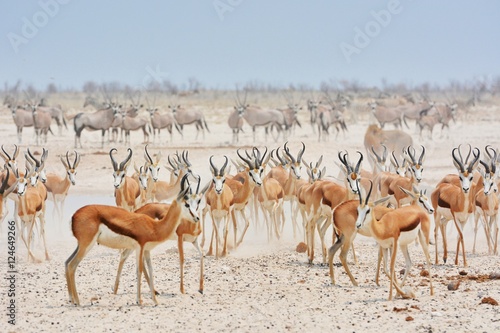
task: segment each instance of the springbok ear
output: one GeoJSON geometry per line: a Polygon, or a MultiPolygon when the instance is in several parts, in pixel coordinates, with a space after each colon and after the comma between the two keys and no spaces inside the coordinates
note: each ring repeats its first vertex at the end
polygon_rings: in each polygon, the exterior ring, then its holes
{"type": "Polygon", "coordinates": [[[414,193],[411,192],[400,186],[398,186],[400,190],[404,192],[406,194],[414,199],[416,198],[414,194],[414,193]]]}
{"type": "Polygon", "coordinates": [[[373,204],[375,206],[379,205],[383,203],[384,203],[390,199],[390,196],[386,196],[386,197],[381,198],[374,201],[373,204]]]}
{"type": "Polygon", "coordinates": [[[323,178],[326,174],[326,165],[321,171],[321,173],[319,179],[323,178]]]}

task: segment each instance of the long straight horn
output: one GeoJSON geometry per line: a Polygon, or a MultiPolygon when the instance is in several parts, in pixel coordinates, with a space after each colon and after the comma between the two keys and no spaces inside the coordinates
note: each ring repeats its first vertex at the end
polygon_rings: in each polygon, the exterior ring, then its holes
{"type": "Polygon", "coordinates": [[[112,153],[117,150],[116,148],[112,148],[109,153],[111,160],[114,171],[117,171],[118,169],[118,165],[115,159],[114,158],[112,153]]]}
{"type": "Polygon", "coordinates": [[[354,172],[357,173],[359,172],[360,167],[361,163],[363,160],[363,154],[359,151],[356,152],[360,155],[360,157],[354,169],[354,172]]]}
{"type": "Polygon", "coordinates": [[[421,146],[422,148],[422,152],[419,158],[418,164],[421,165],[422,165],[424,159],[425,153],[425,148],[422,144],[421,146]]]}
{"type": "Polygon", "coordinates": [[[301,141],[302,147],[302,148],[299,152],[297,156],[297,162],[299,162],[300,163],[302,159],[302,157],[305,151],[305,144],[302,142],[301,141]]]}
{"type": "Polygon", "coordinates": [[[229,161],[227,156],[224,155],[225,161],[225,162],[222,167],[219,174],[222,177],[224,175],[226,167],[227,167],[228,163],[228,161],[229,161]]]}
{"type": "Polygon", "coordinates": [[[213,163],[213,154],[209,159],[210,165],[212,169],[212,174],[213,172],[214,176],[217,176],[219,173],[218,169],[216,167],[213,163]]]}

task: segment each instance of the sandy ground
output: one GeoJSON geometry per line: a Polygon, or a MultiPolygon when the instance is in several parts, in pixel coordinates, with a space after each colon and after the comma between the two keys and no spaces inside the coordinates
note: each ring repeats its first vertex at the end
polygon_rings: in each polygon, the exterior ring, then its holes
{"type": "MultiPolygon", "coordinates": [[[[111,165],[108,154],[110,147],[118,148],[117,160],[126,156],[126,146],[108,143],[101,150],[100,133],[84,131],[82,135],[82,159],[78,169],[77,184],[70,189],[62,223],[52,218],[52,202],[47,204],[47,223],[48,243],[51,259],[38,264],[27,262],[27,251],[21,242],[17,243],[17,273],[15,277],[16,325],[9,325],[5,310],[9,301],[7,280],[1,278],[0,287],[1,301],[0,332],[44,332],[67,331],[78,332],[133,331],[159,329],[176,332],[318,332],[322,331],[377,332],[383,331],[428,332],[500,332],[500,307],[481,303],[486,296],[500,302],[500,281],[487,278],[491,273],[500,272],[500,257],[488,255],[483,230],[478,233],[479,247],[477,254],[472,255],[473,222],[469,221],[465,229],[468,267],[454,266],[456,236],[455,227],[449,222],[449,260],[447,264],[432,265],[431,273],[434,277],[435,295],[430,297],[427,278],[420,275],[423,259],[419,246],[411,246],[410,251],[414,265],[407,284],[414,290],[416,298],[387,301],[389,284],[384,275],[378,287],[374,280],[377,250],[373,240],[358,236],[355,243],[359,261],[357,267],[349,254],[350,267],[360,287],[354,287],[341,266],[335,268],[337,285],[331,286],[327,266],[323,265],[318,245],[314,265],[308,265],[306,255],[294,250],[302,238],[293,236],[287,204],[286,230],[282,239],[268,243],[262,221],[252,224],[243,244],[224,259],[205,257],[205,293],[198,293],[199,256],[191,245],[186,244],[185,295],[179,292],[179,265],[175,242],[167,242],[154,250],[152,256],[160,305],[154,307],[147,285],[143,282],[143,306],[135,305],[136,282],[134,259],[126,263],[119,292],[113,296],[112,289],[119,257],[117,251],[95,246],[78,268],[76,280],[82,306],[78,307],[69,304],[64,273],[64,262],[76,247],[76,241],[70,231],[70,218],[75,210],[86,204],[114,204],[111,165]],[[462,282],[456,291],[450,291],[447,287],[450,281],[458,279],[462,282]]],[[[411,128],[415,142],[425,145],[427,152],[423,184],[432,188],[443,175],[454,172],[450,150],[461,143],[469,143],[483,149],[486,144],[500,147],[498,131],[498,109],[485,107],[474,114],[475,119],[461,117],[442,137],[438,128],[433,138],[420,141],[411,128]]],[[[173,143],[164,143],[168,136],[163,132],[162,142],[149,146],[152,153],[161,150],[164,157],[177,150],[188,149],[193,168],[207,182],[209,178],[208,157],[213,154],[221,159],[224,154],[236,158],[236,146],[231,145],[231,134],[224,115],[229,110],[209,110],[207,118],[211,132],[196,141],[194,128],[187,128],[184,141],[175,133],[173,143]]],[[[353,154],[357,150],[365,151],[361,143],[369,120],[362,116],[357,123],[349,123],[349,134],[318,143],[303,114],[304,124],[290,140],[289,147],[296,152],[302,140],[307,146],[304,158],[308,161],[316,160],[323,153],[328,175],[338,175],[338,169],[335,163],[339,149],[346,149],[353,154]]],[[[73,149],[74,132],[71,121],[62,136],[49,136],[47,171],[64,174],[58,155],[73,149]]],[[[1,143],[10,150],[17,141],[12,119],[3,111],[0,121],[1,143]]],[[[1,277],[7,276],[7,228],[4,220],[0,242],[1,277]]],[[[134,160],[143,164],[142,133],[132,133],[134,160]]],[[[30,144],[32,151],[41,151],[33,145],[33,129],[25,129],[22,142],[30,144]]],[[[259,131],[257,145],[275,147],[284,142],[264,141],[263,131],[259,131]]],[[[251,130],[246,127],[239,143],[252,144],[251,130]]],[[[42,243],[38,241],[34,249],[41,259],[43,253],[42,243]]],[[[403,268],[403,258],[398,254],[397,273],[403,268]]],[[[162,169],[161,179],[168,179],[167,171],[162,169]]],[[[9,202],[9,219],[13,209],[9,202]]],[[[436,253],[431,245],[431,258],[436,253]]]]}

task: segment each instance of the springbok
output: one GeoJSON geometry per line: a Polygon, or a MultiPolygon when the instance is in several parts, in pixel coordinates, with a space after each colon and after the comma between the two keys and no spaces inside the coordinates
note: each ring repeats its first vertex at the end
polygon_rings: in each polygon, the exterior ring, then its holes
{"type": "Polygon", "coordinates": [[[498,254],[497,250],[498,240],[498,225],[497,218],[499,206],[499,199],[497,194],[498,190],[495,183],[496,171],[497,152],[489,146],[486,146],[485,150],[490,159],[486,162],[482,160],[480,162],[484,169],[480,169],[481,177],[482,175],[483,184],[478,184],[474,200],[475,204],[474,221],[475,221],[474,232],[474,237],[473,254],[475,254],[477,233],[480,219],[481,218],[488,246],[488,254],[498,254]],[[492,154],[487,150],[491,148],[492,154]]]}
{"type": "Polygon", "coordinates": [[[469,155],[464,162],[459,152],[460,161],[456,155],[456,151],[460,149],[455,147],[452,151],[453,162],[459,174],[459,178],[460,186],[454,185],[457,183],[452,180],[452,183],[441,181],[431,195],[432,204],[435,210],[434,216],[435,222],[435,229],[434,233],[435,239],[435,257],[436,265],[438,262],[438,243],[437,238],[439,229],[441,232],[444,252],[443,256],[443,260],[446,264],[447,256],[447,251],[446,228],[448,221],[453,220],[458,232],[455,265],[458,265],[458,261],[460,246],[462,247],[464,266],[467,266],[464,243],[463,230],[468,218],[473,211],[474,207],[474,198],[476,185],[473,181],[473,172],[476,168],[479,162],[480,152],[476,147],[473,152],[474,158],[466,167],[469,155]]]}
{"type": "MultiPolygon", "coordinates": [[[[413,242],[418,236],[425,257],[428,273],[431,267],[429,251],[428,249],[430,229],[430,218],[428,212],[433,213],[433,208],[428,205],[427,198],[423,202],[425,209],[417,204],[406,206],[386,213],[378,220],[375,214],[370,214],[371,209],[368,202],[371,191],[368,194],[364,203],[360,194],[360,204],[357,209],[356,229],[367,228],[380,247],[379,252],[389,248],[392,252],[391,257],[389,278],[390,280],[390,287],[388,300],[392,300],[392,291],[394,286],[398,293],[404,297],[411,297],[402,290],[395,275],[395,264],[398,247],[400,247],[405,257],[406,266],[406,270],[403,282],[411,266],[411,262],[407,248],[408,244],[413,242]]],[[[430,290],[430,295],[434,294],[431,274],[429,274],[430,290]]],[[[379,253],[378,267],[380,264],[381,257],[379,253]]]]}
{"type": "Polygon", "coordinates": [[[59,157],[66,171],[64,178],[54,173],[49,173],[46,175],[47,179],[45,183],[46,188],[48,193],[51,193],[51,197],[54,203],[53,216],[57,216],[59,221],[61,222],[64,214],[64,205],[69,189],[71,185],[75,185],[76,169],[81,159],[80,155],[74,150],[74,159],[73,163],[70,162],[69,157],[69,151],[67,151],[65,156],[66,158],[65,160],[63,156],[59,157]]]}
{"type": "MultiPolygon", "coordinates": [[[[76,305],[80,304],[75,282],[75,272],[80,262],[96,243],[109,247],[121,249],[126,248],[135,250],[136,254],[137,276],[137,303],[142,305],[141,290],[141,280],[144,269],[145,253],[151,251],[154,247],[170,238],[176,231],[182,220],[186,219],[192,223],[199,223],[199,204],[203,193],[199,192],[199,180],[195,194],[187,182],[187,174],[181,182],[181,189],[176,199],[171,205],[166,215],[159,221],[146,215],[127,211],[118,207],[99,205],[91,205],[85,206],[76,211],[72,218],[72,233],[78,241],[78,245],[76,249],[65,262],[66,277],[70,301],[76,305]]],[[[153,280],[151,277],[149,285],[154,303],[158,305],[153,280]]],[[[147,260],[149,271],[152,277],[152,269],[151,262],[147,260]]]]}
{"type": "Polygon", "coordinates": [[[8,166],[5,170],[6,171],[0,175],[4,179],[0,178],[1,185],[0,186],[0,221],[1,223],[6,215],[6,212],[4,212],[3,207],[5,206],[4,202],[9,194],[13,192],[13,191],[17,186],[17,181],[16,181],[12,184],[9,186],[10,171],[8,166]]]}
{"type": "Polygon", "coordinates": [[[205,128],[209,133],[210,131],[208,127],[204,116],[202,112],[198,110],[188,109],[183,108],[178,104],[176,105],[169,105],[168,107],[172,112],[175,119],[180,129],[181,135],[183,138],[183,129],[184,125],[195,124],[197,132],[195,140],[197,140],[201,129],[203,136],[203,140],[205,137],[205,128]]]}
{"type": "Polygon", "coordinates": [[[207,255],[213,255],[213,242],[215,237],[215,257],[219,259],[219,255],[223,257],[227,255],[227,241],[229,225],[229,220],[233,204],[233,193],[228,185],[225,184],[228,160],[227,156],[224,156],[225,162],[220,170],[213,164],[213,154],[209,159],[212,176],[212,183],[206,194],[206,201],[209,208],[213,226],[210,245],[207,255]],[[222,223],[222,231],[221,228],[221,221],[222,223]],[[223,248],[219,250],[221,246],[223,248]]]}
{"type": "Polygon", "coordinates": [[[104,140],[105,132],[109,130],[113,123],[115,119],[119,116],[119,112],[121,105],[112,104],[108,104],[105,109],[101,109],[89,114],[87,113],[79,113],[75,116],[74,120],[75,140],[75,148],[78,148],[78,143],[82,148],[81,139],[81,135],[82,131],[86,128],[89,130],[102,130],[101,143],[101,148],[104,147],[104,140]]]}
{"type": "Polygon", "coordinates": [[[132,149],[128,148],[128,156],[118,165],[112,154],[118,149],[112,148],[109,153],[114,172],[113,172],[115,192],[115,197],[116,205],[130,211],[134,211],[137,207],[140,194],[139,185],[133,178],[126,175],[127,169],[131,161],[132,153],[132,149]]]}

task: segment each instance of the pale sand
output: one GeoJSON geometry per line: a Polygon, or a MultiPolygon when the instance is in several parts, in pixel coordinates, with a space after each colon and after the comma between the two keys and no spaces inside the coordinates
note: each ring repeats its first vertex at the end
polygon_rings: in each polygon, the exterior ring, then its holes
{"type": "MultiPolygon", "coordinates": [[[[51,260],[40,264],[28,263],[26,249],[20,241],[17,245],[18,258],[16,284],[17,326],[8,325],[5,311],[7,304],[6,279],[1,281],[2,309],[0,332],[102,332],[130,331],[215,332],[327,332],[331,331],[372,332],[496,332],[500,331],[500,307],[480,303],[487,296],[500,302],[500,280],[477,281],[472,278],[500,271],[500,256],[488,256],[483,230],[479,230],[479,252],[472,255],[473,222],[469,221],[465,229],[468,267],[454,265],[456,237],[455,227],[448,223],[449,257],[447,265],[442,264],[440,248],[440,264],[432,266],[435,294],[430,296],[428,286],[417,267],[423,263],[420,247],[410,246],[410,252],[414,265],[406,284],[414,290],[417,299],[387,301],[389,285],[387,278],[382,275],[380,287],[374,281],[377,250],[373,240],[358,236],[355,243],[359,266],[348,256],[350,267],[360,287],[353,287],[342,267],[335,267],[337,285],[331,286],[327,266],[321,264],[321,252],[317,242],[315,264],[307,265],[306,253],[296,253],[295,248],[302,237],[293,238],[289,218],[286,223],[286,233],[281,240],[268,243],[264,229],[252,225],[242,245],[226,258],[216,260],[212,257],[205,258],[205,291],[203,295],[198,293],[199,258],[194,248],[186,243],[185,295],[179,293],[179,266],[176,245],[172,242],[161,245],[152,253],[159,306],[153,306],[148,287],[143,281],[143,307],[135,305],[136,289],[135,260],[129,259],[125,266],[118,295],[112,295],[112,289],[119,257],[117,252],[97,245],[87,256],[77,271],[76,281],[82,307],[69,305],[63,263],[75,249],[76,242],[70,232],[69,221],[73,212],[84,204],[93,203],[113,204],[112,173],[108,154],[111,144],[100,150],[100,133],[84,131],[81,139],[86,148],[78,150],[84,154],[78,170],[77,185],[70,189],[66,205],[64,222],[60,224],[52,219],[52,203],[48,202],[47,213],[48,242],[51,260]],[[448,291],[448,283],[459,276],[460,270],[467,273],[457,291],[448,291]]],[[[478,120],[466,122],[462,119],[451,125],[450,138],[440,138],[439,128],[434,135],[434,141],[424,140],[427,151],[424,175],[426,184],[432,188],[444,174],[455,172],[451,158],[451,149],[461,143],[476,145],[483,151],[485,144],[500,147],[498,131],[498,109],[483,109],[478,120]]],[[[186,144],[181,144],[176,134],[174,143],[161,146],[163,157],[177,150],[187,148],[194,169],[207,182],[209,178],[208,158],[212,153],[220,158],[224,153],[236,159],[235,147],[229,145],[231,134],[223,116],[216,124],[210,114],[206,117],[212,132],[206,134],[206,140],[194,141],[194,129],[186,128],[186,144]]],[[[310,162],[323,154],[328,175],[338,175],[337,154],[339,149],[348,149],[353,156],[356,150],[364,151],[362,144],[368,119],[349,125],[348,138],[338,137],[318,144],[304,113],[303,126],[290,141],[291,150],[296,152],[302,139],[307,146],[304,158],[310,162]]],[[[73,149],[73,129],[71,121],[61,137],[49,135],[49,159],[46,170],[64,174],[57,155],[73,149]]],[[[17,142],[11,118],[4,114],[1,119],[0,134],[6,148],[17,142]]],[[[6,273],[6,226],[4,221],[0,248],[2,278],[6,273]]],[[[143,163],[143,144],[134,147],[134,160],[143,163]]],[[[251,131],[247,126],[241,141],[251,144],[251,131]]],[[[117,143],[118,159],[125,157],[126,148],[117,143]]],[[[24,143],[32,140],[32,128],[24,132],[24,143]]],[[[142,133],[132,133],[132,142],[142,142],[142,133]]],[[[42,243],[36,242],[36,254],[42,258],[42,243]]],[[[396,271],[403,269],[403,259],[399,253],[396,271]]],[[[259,145],[263,145],[263,131],[259,131],[259,145]]],[[[159,148],[159,144],[149,148],[154,154],[159,148]]],[[[162,179],[167,179],[167,171],[162,169],[162,179]]],[[[434,246],[431,246],[431,256],[434,261],[434,246]]],[[[268,146],[278,146],[273,141],[268,146]]],[[[413,135],[417,143],[419,135],[413,135]]],[[[331,230],[328,241],[331,245],[331,230]]]]}

